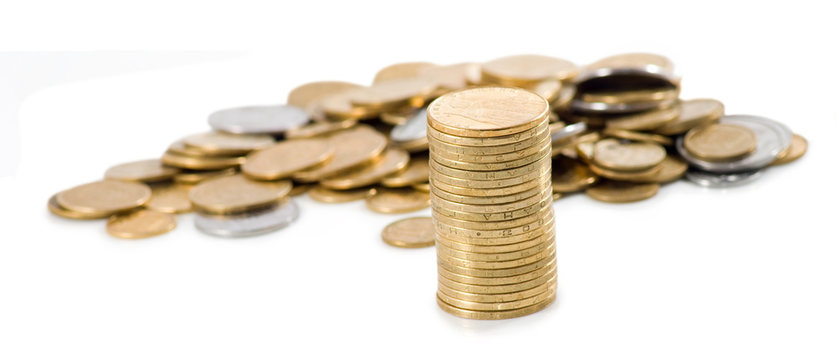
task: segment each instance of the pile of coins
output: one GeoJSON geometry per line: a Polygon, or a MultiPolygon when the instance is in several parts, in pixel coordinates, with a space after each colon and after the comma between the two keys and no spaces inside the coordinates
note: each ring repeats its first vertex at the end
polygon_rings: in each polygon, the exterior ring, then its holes
{"type": "Polygon", "coordinates": [[[430,150],[432,213],[438,259],[438,303],[443,310],[461,317],[476,319],[503,319],[526,315],[544,308],[554,300],[556,292],[556,271],[551,179],[551,144],[548,126],[549,106],[545,99],[534,93],[518,88],[494,87],[480,87],[450,93],[439,98],[428,107],[428,134],[430,150]]]}

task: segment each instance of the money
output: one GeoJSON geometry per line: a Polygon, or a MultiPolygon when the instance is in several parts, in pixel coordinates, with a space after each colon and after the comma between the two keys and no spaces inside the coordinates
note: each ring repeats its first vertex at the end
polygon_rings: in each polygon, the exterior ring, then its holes
{"type": "Polygon", "coordinates": [[[405,248],[417,248],[434,246],[434,229],[431,217],[413,217],[399,220],[390,224],[383,229],[381,235],[383,241],[388,244],[393,246],[405,248]]]}
{"type": "Polygon", "coordinates": [[[216,215],[196,213],[195,220],[195,227],[201,231],[210,235],[224,237],[243,237],[259,235],[275,231],[287,226],[296,220],[299,215],[299,208],[293,200],[287,199],[271,206],[253,211],[249,211],[237,214],[225,215],[216,215]]]}

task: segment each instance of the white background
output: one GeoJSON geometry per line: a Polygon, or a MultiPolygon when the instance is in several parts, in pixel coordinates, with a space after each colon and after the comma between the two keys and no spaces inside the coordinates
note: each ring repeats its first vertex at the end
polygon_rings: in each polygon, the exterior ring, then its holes
{"type": "Polygon", "coordinates": [[[0,359],[120,359],[427,358],[706,359],[835,359],[839,357],[839,237],[836,230],[839,67],[836,10],[803,0],[783,4],[640,2],[517,2],[313,2],[213,5],[207,2],[17,1],[0,4],[0,47],[11,52],[0,57],[0,359]],[[362,202],[328,206],[300,197],[301,219],[285,230],[257,238],[234,240],[209,237],[194,230],[191,215],[179,216],[179,228],[166,235],[138,242],[107,237],[103,221],[69,221],[49,215],[44,204],[54,192],[99,178],[110,164],[157,156],[178,137],[207,129],[206,114],[223,107],[281,102],[292,87],[313,80],[343,80],[367,83],[378,69],[394,62],[426,60],[441,64],[485,60],[508,54],[543,53],[583,63],[628,50],[656,52],[672,57],[683,76],[683,97],[713,97],[724,101],[729,113],[759,114],[780,120],[810,140],[810,152],[798,163],[771,169],[756,184],[727,190],[705,189],[683,182],[664,187],[654,200],[628,205],[602,204],[578,194],[556,202],[559,273],[559,301],[539,314],[507,321],[466,321],[441,312],[434,301],[436,281],[434,249],[405,250],[385,246],[378,236],[384,225],[406,215],[377,215],[366,210],[362,202]]]}

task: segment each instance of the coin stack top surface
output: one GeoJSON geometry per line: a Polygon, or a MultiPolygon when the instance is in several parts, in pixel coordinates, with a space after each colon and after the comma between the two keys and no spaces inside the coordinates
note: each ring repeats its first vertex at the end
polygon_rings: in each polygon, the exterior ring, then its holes
{"type": "Polygon", "coordinates": [[[551,141],[548,129],[549,105],[541,96],[523,89],[502,87],[481,87],[452,92],[437,99],[428,107],[429,162],[433,221],[438,259],[438,304],[443,310],[461,317],[475,319],[507,319],[537,312],[553,302],[556,292],[556,270],[551,178],[551,141]]]}

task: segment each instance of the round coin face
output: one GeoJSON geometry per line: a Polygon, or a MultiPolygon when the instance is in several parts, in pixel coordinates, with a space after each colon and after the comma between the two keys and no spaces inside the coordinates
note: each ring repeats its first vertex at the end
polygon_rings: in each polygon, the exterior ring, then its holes
{"type": "Polygon", "coordinates": [[[160,212],[167,213],[184,213],[192,211],[192,204],[189,198],[189,192],[192,186],[174,183],[167,183],[163,184],[155,184],[151,185],[152,195],[150,201],[146,204],[146,208],[160,212]]]}
{"type": "Polygon", "coordinates": [[[276,206],[236,215],[209,215],[197,213],[195,217],[195,224],[196,228],[205,233],[216,236],[225,237],[243,237],[254,236],[269,233],[285,227],[294,222],[299,217],[299,208],[293,200],[289,199],[276,206]]]}
{"type": "Polygon", "coordinates": [[[686,174],[687,179],[692,182],[703,187],[716,188],[725,188],[743,185],[751,182],[759,178],[763,173],[763,169],[752,170],[744,172],[730,173],[715,173],[694,169],[689,169],[686,174]]]}
{"type": "Polygon", "coordinates": [[[599,166],[618,171],[639,171],[651,168],[661,163],[666,156],[666,150],[659,144],[647,142],[631,143],[622,143],[615,139],[604,139],[597,142],[594,148],[593,159],[599,166]]]}
{"type": "Polygon", "coordinates": [[[167,180],[177,174],[180,170],[173,167],[166,166],[158,159],[149,159],[120,164],[112,167],[107,170],[104,178],[117,180],[147,182],[153,182],[167,180]]]}
{"type": "Polygon", "coordinates": [[[372,83],[378,83],[391,80],[417,77],[424,69],[435,67],[435,64],[427,62],[406,62],[390,65],[381,69],[376,74],[372,83]]]}
{"type": "Polygon", "coordinates": [[[692,129],[685,135],[684,142],[684,146],[686,150],[696,157],[708,161],[716,162],[733,160],[747,155],[754,151],[757,143],[757,140],[753,132],[748,128],[734,124],[711,124],[704,126],[692,129]]]}
{"type": "Polygon", "coordinates": [[[273,106],[249,106],[226,109],[217,111],[209,115],[208,122],[214,130],[237,134],[280,134],[290,129],[305,125],[309,120],[309,115],[301,108],[290,105],[275,105],[273,106]]]}
{"type": "Polygon", "coordinates": [[[195,207],[205,213],[220,214],[228,214],[241,212],[270,205],[283,199],[290,191],[293,184],[287,180],[272,182],[257,181],[249,179],[243,175],[239,174],[230,176],[214,178],[203,182],[197,185],[191,190],[189,197],[195,207]]]}
{"type": "Polygon", "coordinates": [[[294,179],[301,182],[314,182],[371,162],[384,151],[387,141],[385,136],[368,126],[356,126],[356,127],[338,132],[329,137],[329,141],[335,146],[335,152],[333,157],[322,165],[317,167],[301,171],[294,174],[294,179]]]}
{"type": "Polygon", "coordinates": [[[174,215],[146,209],[130,212],[132,213],[113,215],[108,221],[106,225],[106,229],[109,234],[115,237],[127,239],[135,239],[146,238],[163,234],[175,228],[176,226],[176,220],[174,215]]]}
{"type": "Polygon", "coordinates": [[[372,185],[378,182],[387,176],[398,172],[406,167],[410,159],[410,155],[404,150],[397,148],[389,148],[375,161],[371,164],[356,170],[333,177],[328,178],[320,181],[321,185],[328,188],[343,190],[362,187],[372,185]]]}
{"type": "Polygon", "coordinates": [[[299,139],[282,141],[268,148],[256,151],[248,155],[245,162],[242,166],[242,172],[250,177],[261,180],[275,180],[288,177],[295,173],[324,163],[333,157],[335,148],[327,138],[314,138],[312,139],[299,139]]]}
{"type": "Polygon", "coordinates": [[[567,80],[575,76],[578,71],[578,67],[570,61],[552,57],[539,55],[515,55],[498,58],[483,64],[482,69],[483,77],[485,81],[498,84],[512,86],[519,86],[533,84],[546,79],[567,80]]]}
{"type": "Polygon", "coordinates": [[[429,105],[428,112],[428,124],[439,131],[450,135],[481,138],[514,134],[531,129],[544,121],[548,117],[549,109],[547,101],[534,93],[518,88],[490,87],[480,87],[452,92],[442,96],[429,105]]]}
{"type": "Polygon", "coordinates": [[[106,217],[118,212],[130,210],[141,206],[147,203],[151,196],[151,189],[147,185],[140,183],[115,180],[103,180],[78,186],[58,193],[56,197],[57,203],[63,208],[75,212],[97,217],[106,217]]]}
{"type": "Polygon", "coordinates": [[[429,247],[434,245],[434,228],[431,217],[415,217],[400,220],[390,224],[384,228],[381,235],[384,242],[393,246],[405,248],[416,248],[429,247]]]}

